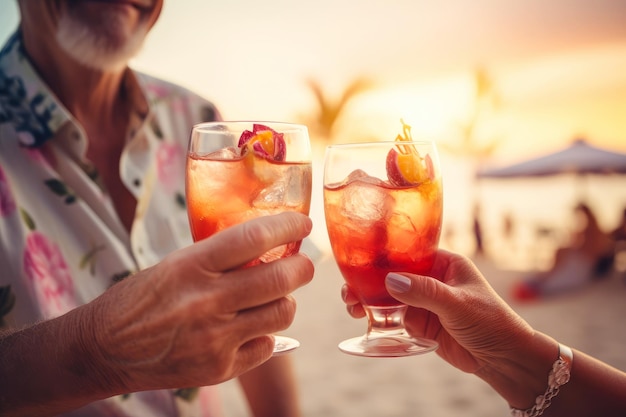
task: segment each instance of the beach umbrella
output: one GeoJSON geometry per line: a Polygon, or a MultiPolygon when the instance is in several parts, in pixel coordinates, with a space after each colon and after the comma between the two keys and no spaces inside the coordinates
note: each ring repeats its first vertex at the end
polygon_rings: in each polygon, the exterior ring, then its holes
{"type": "Polygon", "coordinates": [[[575,139],[571,144],[562,149],[510,165],[502,167],[480,169],[477,174],[478,179],[488,179],[503,180],[519,178],[538,179],[563,175],[570,175],[574,177],[579,201],[587,200],[587,184],[583,180],[590,175],[601,176],[606,176],[614,174],[626,174],[626,154],[598,147],[591,145],[583,139],[575,139]]]}
{"type": "Polygon", "coordinates": [[[511,165],[503,167],[479,170],[478,178],[511,178],[552,176],[562,174],[597,174],[601,175],[614,174],[626,174],[626,154],[604,149],[590,145],[584,139],[577,139],[566,148],[511,165]]]}

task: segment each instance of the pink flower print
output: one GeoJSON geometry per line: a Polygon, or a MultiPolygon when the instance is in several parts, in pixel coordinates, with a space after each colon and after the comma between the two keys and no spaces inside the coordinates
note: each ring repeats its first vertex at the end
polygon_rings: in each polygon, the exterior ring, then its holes
{"type": "Polygon", "coordinates": [[[146,89],[158,99],[162,99],[168,97],[171,93],[171,89],[166,86],[158,84],[150,84],[146,86],[146,89]]]}
{"type": "Polygon", "coordinates": [[[200,407],[201,411],[201,415],[209,417],[214,416],[221,416],[223,412],[220,399],[219,393],[214,386],[206,386],[204,387],[200,387],[199,398],[200,407]]]}
{"type": "Polygon", "coordinates": [[[15,201],[11,192],[8,181],[1,167],[0,168],[0,217],[5,217],[11,215],[15,211],[16,207],[15,201]]]}
{"type": "Polygon", "coordinates": [[[185,153],[179,145],[165,142],[161,142],[157,151],[156,159],[157,161],[157,176],[159,182],[165,191],[170,193],[175,191],[184,182],[185,157],[185,153]]]}
{"type": "Polygon", "coordinates": [[[182,97],[176,97],[172,99],[170,104],[173,112],[181,114],[185,114],[187,113],[188,105],[187,99],[182,97]]]}
{"type": "Polygon", "coordinates": [[[24,150],[32,161],[42,166],[48,167],[51,166],[53,167],[56,166],[56,159],[49,147],[44,144],[43,146],[36,148],[24,148],[24,150]]]}
{"type": "Polygon", "coordinates": [[[24,270],[28,278],[31,289],[36,298],[45,317],[50,318],[63,314],[77,306],[73,284],[69,269],[58,247],[44,235],[34,230],[27,237],[24,253],[24,270]]]}

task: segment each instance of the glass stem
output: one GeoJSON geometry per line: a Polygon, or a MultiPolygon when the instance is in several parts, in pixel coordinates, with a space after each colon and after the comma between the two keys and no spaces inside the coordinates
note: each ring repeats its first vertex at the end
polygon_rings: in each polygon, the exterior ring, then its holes
{"type": "Polygon", "coordinates": [[[377,336],[381,336],[381,333],[388,335],[397,335],[405,333],[404,324],[404,316],[407,309],[407,305],[399,305],[401,306],[377,307],[368,306],[366,309],[368,316],[368,335],[377,336]]]}

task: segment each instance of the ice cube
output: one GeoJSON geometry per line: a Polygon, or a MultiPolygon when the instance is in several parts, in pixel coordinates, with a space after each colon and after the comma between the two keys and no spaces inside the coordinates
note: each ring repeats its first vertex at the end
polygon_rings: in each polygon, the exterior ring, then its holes
{"type": "Polygon", "coordinates": [[[337,185],[338,187],[342,186],[347,185],[359,179],[363,179],[364,181],[368,178],[371,178],[366,172],[360,169],[359,169],[352,171],[341,183],[337,185]]]}
{"type": "Polygon", "coordinates": [[[302,206],[309,198],[311,187],[311,178],[310,171],[305,170],[300,166],[290,166],[280,175],[275,177],[275,180],[261,190],[252,203],[253,207],[259,209],[279,208],[283,209],[288,208],[296,209],[302,206]]]}
{"type": "Polygon", "coordinates": [[[371,267],[372,263],[377,263],[383,252],[388,239],[387,234],[387,219],[395,205],[395,200],[389,193],[389,188],[384,186],[386,182],[371,176],[360,170],[352,172],[347,179],[347,183],[341,191],[341,201],[339,207],[341,217],[335,217],[335,220],[343,219],[340,225],[336,225],[337,232],[344,241],[341,251],[345,252],[345,262],[352,266],[371,267]]]}
{"type": "Polygon", "coordinates": [[[394,205],[394,198],[389,194],[387,189],[382,187],[385,182],[375,177],[371,177],[361,170],[355,170],[348,177],[349,184],[345,189],[342,200],[342,215],[348,217],[371,223],[384,220],[392,212],[394,205]]]}
{"type": "Polygon", "coordinates": [[[210,153],[204,158],[215,160],[231,160],[240,158],[240,154],[238,149],[234,147],[226,147],[210,153]]]}

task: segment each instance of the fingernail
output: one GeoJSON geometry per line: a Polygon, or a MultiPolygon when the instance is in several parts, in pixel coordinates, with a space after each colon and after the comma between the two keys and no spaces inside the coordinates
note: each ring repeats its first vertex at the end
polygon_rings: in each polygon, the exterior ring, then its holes
{"type": "Polygon", "coordinates": [[[411,287],[411,283],[410,279],[405,276],[399,274],[393,273],[389,273],[386,277],[386,284],[387,288],[395,292],[400,293],[404,293],[408,291],[411,287]]]}

